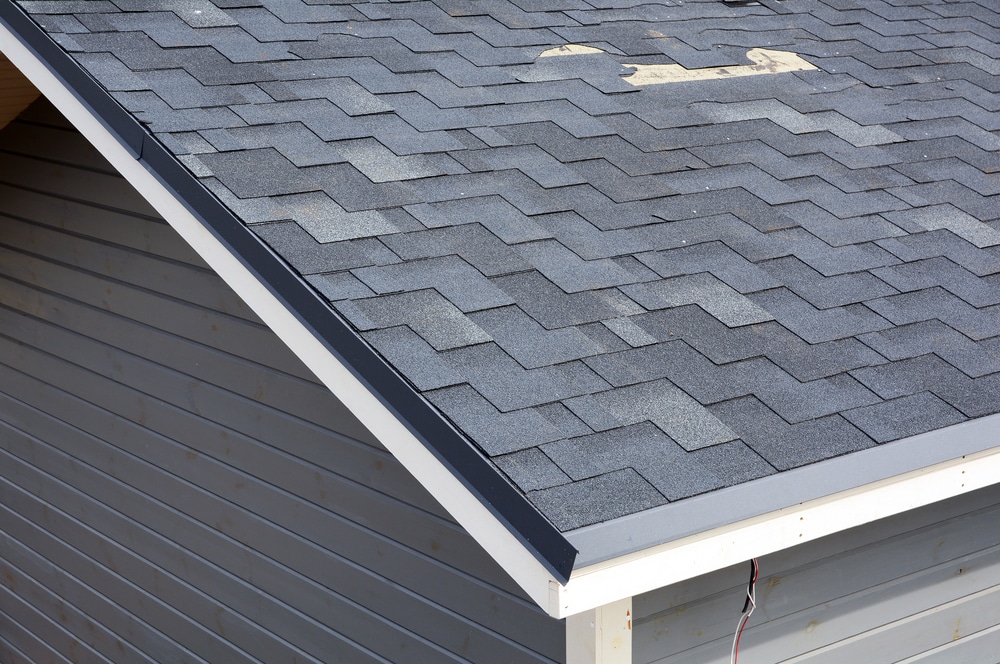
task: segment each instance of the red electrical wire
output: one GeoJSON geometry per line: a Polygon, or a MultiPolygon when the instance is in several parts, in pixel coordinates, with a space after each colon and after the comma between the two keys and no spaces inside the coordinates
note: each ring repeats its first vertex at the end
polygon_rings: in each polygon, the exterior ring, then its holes
{"type": "Polygon", "coordinates": [[[739,622],[736,631],[731,652],[731,664],[737,664],[739,653],[739,645],[742,634],[745,627],[756,606],[755,599],[755,587],[759,574],[759,566],[756,558],[751,559],[751,571],[750,580],[747,587],[747,596],[739,622]]]}

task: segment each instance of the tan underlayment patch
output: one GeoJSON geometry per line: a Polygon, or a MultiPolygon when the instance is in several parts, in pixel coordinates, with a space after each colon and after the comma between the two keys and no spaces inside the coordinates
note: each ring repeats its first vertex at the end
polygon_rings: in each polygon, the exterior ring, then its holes
{"type": "Polygon", "coordinates": [[[576,44],[567,44],[565,45],[549,49],[541,53],[538,57],[551,57],[577,55],[603,53],[602,49],[576,44]]]}
{"type": "Polygon", "coordinates": [[[793,53],[756,48],[747,52],[747,57],[754,64],[728,67],[714,67],[689,70],[678,64],[654,65],[627,64],[623,66],[636,68],[636,72],[629,76],[623,77],[625,81],[635,86],[644,86],[686,81],[711,80],[809,70],[817,70],[815,66],[793,53]]]}
{"type": "MultiPolygon", "coordinates": [[[[625,64],[625,66],[636,70],[633,74],[622,77],[626,81],[636,87],[687,81],[712,80],[798,71],[817,70],[815,66],[794,53],[758,48],[747,51],[747,57],[752,64],[735,66],[688,69],[678,64],[647,65],[639,64],[625,64]]],[[[557,47],[551,48],[541,53],[538,57],[544,58],[605,53],[600,48],[577,44],[567,44],[557,47]]]]}

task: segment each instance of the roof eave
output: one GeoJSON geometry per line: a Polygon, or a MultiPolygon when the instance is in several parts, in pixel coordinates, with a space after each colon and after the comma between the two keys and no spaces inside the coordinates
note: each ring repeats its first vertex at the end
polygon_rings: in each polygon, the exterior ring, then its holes
{"type": "Polygon", "coordinates": [[[966,493],[1000,482],[1000,414],[955,425],[693,498],[628,517],[580,529],[567,535],[580,550],[579,565],[566,587],[553,587],[551,614],[564,617],[633,596],[857,526],[966,493]]]}

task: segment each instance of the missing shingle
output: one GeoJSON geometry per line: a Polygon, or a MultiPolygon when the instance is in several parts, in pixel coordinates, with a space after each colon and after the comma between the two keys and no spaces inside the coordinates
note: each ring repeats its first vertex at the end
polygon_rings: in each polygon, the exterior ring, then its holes
{"type": "Polygon", "coordinates": [[[794,53],[759,48],[749,49],[746,55],[751,64],[728,67],[709,67],[690,70],[678,64],[658,64],[648,65],[624,63],[626,67],[634,68],[634,72],[623,79],[634,86],[644,86],[686,81],[694,81],[724,79],[761,75],[765,75],[818,69],[817,67],[794,53]]]}
{"type": "Polygon", "coordinates": [[[787,7],[788,3],[787,0],[721,0],[728,7],[746,7],[763,6],[777,13],[782,14],[792,13],[791,9],[787,7]]]}

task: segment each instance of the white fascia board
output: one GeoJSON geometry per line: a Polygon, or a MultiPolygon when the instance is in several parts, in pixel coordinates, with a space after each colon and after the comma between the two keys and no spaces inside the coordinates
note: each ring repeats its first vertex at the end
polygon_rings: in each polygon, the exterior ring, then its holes
{"type": "Polygon", "coordinates": [[[543,607],[548,605],[551,584],[559,585],[557,580],[450,470],[325,347],[323,343],[256,278],[181,201],[122,146],[111,133],[44,63],[0,22],[0,50],[98,150],[211,267],[350,410],[433,496],[444,508],[501,566],[534,601],[543,607]]]}
{"type": "Polygon", "coordinates": [[[563,618],[653,590],[854,527],[995,484],[1000,481],[1000,446],[989,449],[720,527],[575,570],[566,586],[552,585],[548,612],[555,617],[563,618]]]}

